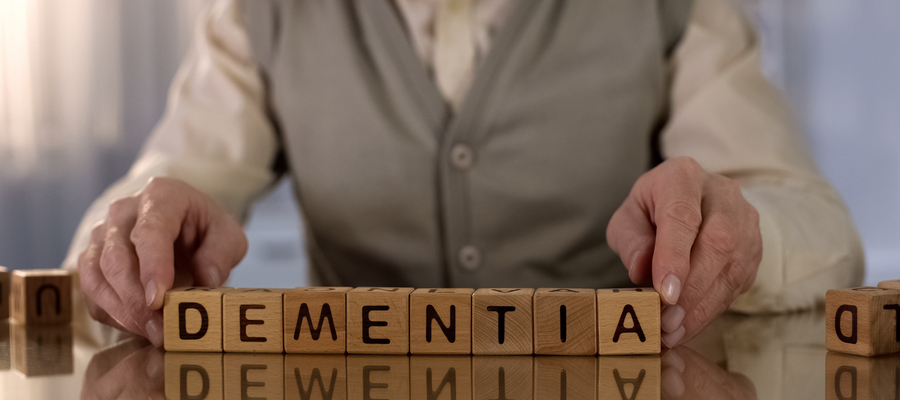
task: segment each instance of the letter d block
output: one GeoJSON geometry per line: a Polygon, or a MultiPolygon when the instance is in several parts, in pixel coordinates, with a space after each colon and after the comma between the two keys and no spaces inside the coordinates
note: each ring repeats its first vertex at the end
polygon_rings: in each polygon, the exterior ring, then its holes
{"type": "Polygon", "coordinates": [[[534,289],[528,288],[484,288],[476,290],[473,296],[472,316],[473,320],[473,355],[531,355],[533,351],[533,325],[532,300],[534,293],[534,289]]]}
{"type": "Polygon", "coordinates": [[[344,354],[346,349],[346,293],[353,288],[347,287],[300,287],[284,291],[283,307],[284,311],[284,352],[291,353],[344,354]]]}
{"type": "Polygon", "coordinates": [[[597,289],[599,354],[604,355],[651,354],[659,354],[661,350],[660,343],[660,298],[657,292],[651,288],[636,288],[634,289],[597,289]]]}
{"type": "Polygon", "coordinates": [[[166,352],[164,356],[165,371],[164,376],[165,391],[166,399],[188,399],[223,400],[223,353],[215,353],[200,354],[192,353],[166,352]]]}
{"type": "Polygon", "coordinates": [[[165,294],[164,305],[164,348],[168,351],[222,352],[222,295],[228,288],[183,287],[170,290],[165,294]]]}
{"type": "Polygon", "coordinates": [[[870,287],[849,288],[851,289],[829,290],[826,294],[826,348],[829,350],[864,356],[871,356],[900,352],[900,330],[898,330],[898,312],[900,312],[900,290],[870,287]]]}
{"type": "Polygon", "coordinates": [[[68,324],[72,317],[72,279],[70,271],[58,269],[50,269],[46,270],[17,270],[12,273],[12,289],[11,298],[12,316],[18,323],[33,324],[68,324]]]}
{"type": "Polygon", "coordinates": [[[0,266],[0,320],[4,320],[9,317],[10,307],[9,300],[10,302],[10,274],[5,267],[0,266]]]}
{"type": "Polygon", "coordinates": [[[223,294],[223,345],[225,352],[276,353],[283,353],[283,289],[232,289],[223,294]]]}
{"type": "Polygon", "coordinates": [[[456,288],[448,289],[417,289],[410,296],[410,354],[471,354],[471,305],[474,289],[456,288]]]}
{"type": "Polygon", "coordinates": [[[347,292],[347,352],[351,354],[407,354],[409,350],[409,298],[412,288],[404,288],[360,287],[347,292]]]}
{"type": "Polygon", "coordinates": [[[826,353],[825,400],[892,400],[897,398],[897,389],[900,385],[900,356],[894,355],[875,357],[864,357],[833,352],[826,353]]]}

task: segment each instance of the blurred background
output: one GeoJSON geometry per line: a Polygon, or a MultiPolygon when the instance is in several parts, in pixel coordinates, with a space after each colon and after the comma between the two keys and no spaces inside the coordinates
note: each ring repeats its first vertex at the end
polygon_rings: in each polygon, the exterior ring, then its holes
{"type": "MultiPolygon", "coordinates": [[[[168,86],[188,45],[195,15],[210,0],[0,0],[0,265],[18,269],[58,267],[65,256],[71,237],[83,212],[105,187],[125,173],[163,112],[168,86]]],[[[847,201],[863,240],[867,258],[867,283],[900,278],[900,149],[900,3],[896,0],[737,0],[760,29],[765,55],[765,72],[788,95],[821,168],[847,201]]],[[[285,181],[255,207],[247,228],[250,244],[248,256],[232,276],[231,286],[290,287],[305,285],[306,279],[299,216],[285,181]]]]}

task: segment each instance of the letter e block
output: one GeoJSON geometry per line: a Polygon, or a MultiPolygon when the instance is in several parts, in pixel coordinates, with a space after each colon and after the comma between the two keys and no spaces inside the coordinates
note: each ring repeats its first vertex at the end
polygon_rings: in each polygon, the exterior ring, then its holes
{"type": "Polygon", "coordinates": [[[224,351],[229,352],[283,353],[283,315],[282,289],[234,289],[224,292],[223,297],[223,333],[224,351]]]}
{"type": "Polygon", "coordinates": [[[346,294],[353,288],[347,287],[303,287],[284,291],[284,350],[288,353],[344,354],[346,349],[346,294]]]}
{"type": "Polygon", "coordinates": [[[416,289],[410,296],[410,354],[471,354],[471,308],[473,289],[454,288],[452,289],[416,289]]]}
{"type": "Polygon", "coordinates": [[[366,355],[351,355],[346,357],[347,369],[347,391],[349,400],[373,400],[377,399],[410,400],[410,357],[397,355],[388,356],[366,355]]]}
{"type": "Polygon", "coordinates": [[[898,395],[896,390],[900,385],[900,356],[896,355],[873,357],[864,357],[829,351],[826,355],[825,400],[870,400],[893,399],[898,395]]]}
{"type": "Polygon", "coordinates": [[[409,298],[412,288],[402,288],[360,287],[347,292],[347,352],[353,354],[407,354],[409,350],[409,298]]]}
{"type": "Polygon", "coordinates": [[[659,354],[661,350],[660,343],[660,299],[658,294],[653,288],[637,288],[633,289],[597,289],[599,355],[650,354],[659,354]]]}
{"type": "Polygon", "coordinates": [[[598,399],[606,399],[659,400],[661,395],[661,361],[659,355],[644,355],[640,356],[619,356],[599,357],[598,380],[598,399]]]}
{"type": "Polygon", "coordinates": [[[826,348],[829,350],[865,356],[871,356],[900,352],[900,330],[898,330],[898,312],[900,312],[900,291],[890,289],[870,287],[852,288],[826,291],[826,348]]]}
{"type": "Polygon", "coordinates": [[[534,363],[535,387],[534,391],[536,399],[597,400],[597,357],[586,357],[552,356],[550,357],[534,357],[534,363]]]}
{"type": "Polygon", "coordinates": [[[164,376],[166,399],[190,399],[223,400],[223,353],[208,353],[204,354],[173,352],[166,352],[164,356],[165,371],[164,376]]]}
{"type": "Polygon", "coordinates": [[[31,324],[68,324],[72,317],[72,279],[70,271],[58,269],[50,269],[46,270],[17,270],[12,273],[11,311],[13,319],[20,323],[31,324]]]}
{"type": "Polygon", "coordinates": [[[225,400],[278,399],[284,399],[284,356],[280,354],[249,354],[225,353],[224,358],[224,365],[223,384],[225,400]]]}
{"type": "Polygon", "coordinates": [[[534,289],[528,288],[483,288],[475,291],[472,298],[473,337],[472,342],[473,354],[480,355],[531,355],[533,351],[533,317],[532,300],[534,293],[534,289]]]}
{"type": "Polygon", "coordinates": [[[533,298],[534,316],[534,353],[540,355],[597,355],[597,317],[595,289],[541,288],[536,291],[533,298]]]}
{"type": "Polygon", "coordinates": [[[285,400],[347,400],[347,389],[346,356],[342,355],[311,355],[287,354],[284,358],[285,400]]]}
{"type": "Polygon", "coordinates": [[[168,291],[165,295],[163,311],[164,317],[164,348],[168,351],[222,352],[222,295],[228,288],[182,287],[168,291]]]}
{"type": "Polygon", "coordinates": [[[10,314],[10,303],[9,305],[10,297],[10,274],[5,267],[0,266],[0,320],[4,320],[8,318],[10,314]]]}

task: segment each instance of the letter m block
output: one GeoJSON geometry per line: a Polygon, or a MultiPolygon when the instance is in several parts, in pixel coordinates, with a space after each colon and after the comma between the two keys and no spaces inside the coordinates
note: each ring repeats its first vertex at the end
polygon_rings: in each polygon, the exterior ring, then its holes
{"type": "Polygon", "coordinates": [[[284,291],[283,310],[283,322],[284,352],[291,353],[344,354],[346,349],[346,294],[353,288],[347,287],[299,287],[284,291]]]}
{"type": "Polygon", "coordinates": [[[872,287],[852,288],[826,291],[826,348],[829,350],[864,356],[873,356],[900,352],[900,333],[897,316],[900,311],[900,290],[872,287]]]}
{"type": "Polygon", "coordinates": [[[169,351],[222,352],[222,294],[230,288],[183,287],[168,291],[165,296],[163,311],[164,315],[164,348],[169,351]]]}

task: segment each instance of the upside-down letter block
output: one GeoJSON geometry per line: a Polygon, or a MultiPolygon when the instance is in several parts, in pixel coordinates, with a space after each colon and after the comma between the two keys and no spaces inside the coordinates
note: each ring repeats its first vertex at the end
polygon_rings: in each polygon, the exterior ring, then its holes
{"type": "Polygon", "coordinates": [[[8,318],[10,314],[10,274],[5,267],[0,266],[0,320],[4,320],[8,318]]]}
{"type": "Polygon", "coordinates": [[[878,287],[880,288],[891,289],[900,290],[900,279],[896,280],[894,280],[882,281],[878,283],[878,287]]]}
{"type": "Polygon", "coordinates": [[[642,355],[640,356],[604,356],[598,358],[598,399],[659,400],[661,395],[661,361],[659,355],[642,355]]]}
{"type": "Polygon", "coordinates": [[[647,354],[659,354],[661,350],[660,343],[660,299],[658,294],[653,288],[637,288],[633,289],[597,289],[599,355],[647,354]]]}
{"type": "Polygon", "coordinates": [[[284,357],[284,380],[285,400],[347,400],[346,359],[345,355],[313,355],[289,354],[284,357]]]}
{"type": "Polygon", "coordinates": [[[472,298],[472,316],[473,320],[472,345],[473,354],[480,355],[531,355],[533,351],[533,326],[532,299],[535,289],[527,288],[483,288],[475,291],[472,298]]]}
{"type": "Polygon", "coordinates": [[[526,400],[534,399],[533,372],[533,362],[536,357],[530,356],[472,356],[473,390],[473,400],[492,400],[503,399],[526,400]]]}
{"type": "Polygon", "coordinates": [[[284,358],[283,354],[225,353],[224,358],[224,375],[223,384],[225,400],[274,399],[284,399],[284,358]]]}
{"type": "Polygon", "coordinates": [[[347,287],[303,287],[284,291],[284,350],[288,353],[317,353],[344,354],[346,349],[346,318],[345,314],[346,306],[346,294],[353,288],[347,287]]]}
{"type": "Polygon", "coordinates": [[[350,355],[346,357],[347,369],[347,391],[349,400],[373,400],[377,399],[396,400],[410,400],[409,357],[402,355],[385,356],[379,355],[350,355]]]}
{"type": "Polygon", "coordinates": [[[534,316],[534,353],[540,355],[597,355],[597,315],[595,289],[541,288],[536,291],[533,298],[534,316]]]}
{"type": "Polygon", "coordinates": [[[347,292],[347,352],[353,354],[407,354],[409,350],[409,296],[413,288],[404,288],[360,287],[347,292]]]}
{"type": "Polygon", "coordinates": [[[33,324],[65,324],[71,322],[72,312],[72,279],[70,271],[58,269],[51,269],[47,270],[18,270],[13,272],[12,276],[11,311],[13,319],[20,323],[33,324]]]}
{"type": "Polygon", "coordinates": [[[900,356],[896,355],[873,357],[865,357],[829,351],[826,355],[826,369],[825,386],[826,400],[892,400],[897,398],[900,384],[900,356]]]}
{"type": "Polygon", "coordinates": [[[74,372],[74,358],[73,331],[71,325],[30,325],[14,323],[9,325],[13,336],[11,344],[13,349],[15,369],[27,376],[69,375],[74,372]]]}
{"type": "Polygon", "coordinates": [[[898,329],[898,312],[900,312],[900,291],[890,289],[870,287],[849,288],[851,289],[828,290],[826,294],[826,348],[829,350],[865,356],[871,356],[900,352],[900,329],[898,329]]]}
{"type": "Polygon", "coordinates": [[[282,289],[233,289],[223,293],[223,333],[224,351],[229,352],[283,353],[283,315],[282,289]]]}
{"type": "Polygon", "coordinates": [[[229,288],[182,287],[171,290],[165,294],[163,311],[164,315],[164,348],[168,351],[222,352],[222,295],[229,288]]]}
{"type": "Polygon", "coordinates": [[[410,354],[471,354],[471,308],[473,289],[454,288],[452,289],[416,289],[410,296],[410,354]]]}
{"type": "Polygon", "coordinates": [[[164,356],[165,372],[164,376],[165,388],[166,399],[188,399],[223,400],[223,356],[222,352],[200,354],[196,353],[166,352],[164,356]]]}
{"type": "Polygon", "coordinates": [[[588,357],[552,356],[550,357],[535,357],[534,364],[535,387],[534,391],[536,399],[597,400],[597,358],[592,356],[588,357]]]}
{"type": "Polygon", "coordinates": [[[472,380],[471,357],[463,356],[427,355],[429,356],[412,355],[410,359],[410,399],[441,399],[468,400],[472,399],[472,380]]]}

